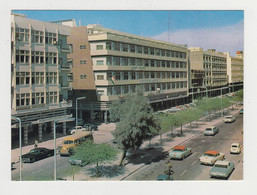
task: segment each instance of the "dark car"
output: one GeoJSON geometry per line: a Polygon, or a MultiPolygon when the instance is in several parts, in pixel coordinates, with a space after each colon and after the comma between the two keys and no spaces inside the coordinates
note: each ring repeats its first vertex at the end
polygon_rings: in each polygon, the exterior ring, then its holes
{"type": "Polygon", "coordinates": [[[32,163],[38,160],[40,160],[46,158],[47,158],[54,155],[54,151],[53,149],[49,149],[41,147],[42,148],[37,148],[30,150],[30,152],[24,155],[22,155],[22,161],[25,163],[32,163]]]}
{"type": "Polygon", "coordinates": [[[88,124],[84,124],[83,127],[84,128],[86,128],[86,130],[91,131],[97,131],[98,130],[98,126],[96,124],[90,123],[86,123],[88,124]]]}

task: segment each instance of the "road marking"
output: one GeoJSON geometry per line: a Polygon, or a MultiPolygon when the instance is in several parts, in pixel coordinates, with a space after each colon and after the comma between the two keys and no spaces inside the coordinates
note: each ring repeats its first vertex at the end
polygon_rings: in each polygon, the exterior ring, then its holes
{"type": "Polygon", "coordinates": [[[209,149],[211,150],[215,147],[213,146],[209,149]]]}
{"type": "Polygon", "coordinates": [[[193,165],[197,162],[195,161],[191,164],[193,165]]]}
{"type": "Polygon", "coordinates": [[[186,170],[179,176],[181,176],[188,170],[186,170]]]}
{"type": "Polygon", "coordinates": [[[193,156],[199,152],[194,152],[194,154],[193,152],[191,156],[193,156]]]}

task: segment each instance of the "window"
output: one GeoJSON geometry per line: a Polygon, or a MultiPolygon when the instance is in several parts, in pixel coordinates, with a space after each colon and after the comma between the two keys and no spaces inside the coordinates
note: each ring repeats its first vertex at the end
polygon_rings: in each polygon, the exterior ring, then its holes
{"type": "Polygon", "coordinates": [[[155,72],[151,72],[151,78],[155,78],[155,72]]]}
{"type": "Polygon", "coordinates": [[[136,65],[136,61],[135,58],[130,58],[130,66],[135,66],[136,65]]]}
{"type": "Polygon", "coordinates": [[[108,72],[107,75],[107,80],[110,80],[112,77],[112,72],[108,72]]]}
{"type": "Polygon", "coordinates": [[[122,64],[120,65],[124,66],[128,66],[128,58],[122,58],[122,64]]]}
{"type": "Polygon", "coordinates": [[[17,94],[16,97],[16,106],[19,106],[17,107],[22,106],[26,106],[30,104],[30,94],[28,93],[24,93],[22,94],[17,94]]]}
{"type": "Polygon", "coordinates": [[[138,72],[138,79],[143,79],[144,77],[143,76],[143,72],[138,72]]]}
{"type": "Polygon", "coordinates": [[[112,42],[106,42],[106,49],[108,50],[112,50],[112,42]]]}
{"type": "Polygon", "coordinates": [[[44,92],[39,92],[41,93],[32,93],[32,104],[43,104],[44,102],[44,92]]]}
{"type": "Polygon", "coordinates": [[[119,95],[121,94],[121,86],[116,86],[116,94],[119,95]]]}
{"type": "Polygon", "coordinates": [[[52,52],[46,52],[45,63],[48,64],[56,64],[57,62],[57,54],[52,52]]]}
{"type": "Polygon", "coordinates": [[[124,80],[128,80],[128,72],[124,72],[123,74],[123,78],[124,80]]]}
{"type": "Polygon", "coordinates": [[[50,84],[56,84],[57,82],[57,72],[47,72],[46,75],[47,82],[45,83],[50,84]]]}
{"type": "Polygon", "coordinates": [[[120,57],[113,57],[113,65],[119,66],[120,64],[120,57]]]}
{"type": "Polygon", "coordinates": [[[144,47],[144,54],[148,55],[149,53],[149,48],[148,47],[144,47]]]}
{"type": "Polygon", "coordinates": [[[151,91],[155,91],[155,84],[150,84],[150,89],[151,91]]]}
{"type": "Polygon", "coordinates": [[[156,72],[156,78],[160,78],[160,74],[161,76],[160,72],[156,72]]]}
{"type": "Polygon", "coordinates": [[[141,59],[137,59],[137,64],[138,66],[142,66],[143,64],[143,60],[141,59]]]}
{"type": "Polygon", "coordinates": [[[52,45],[56,43],[56,33],[50,33],[46,32],[45,35],[45,44],[52,44],[52,45]]]}
{"type": "Polygon", "coordinates": [[[120,80],[121,79],[120,76],[120,72],[116,72],[115,74],[115,78],[116,80],[120,80]]]}
{"type": "Polygon", "coordinates": [[[130,52],[135,53],[135,45],[130,45],[130,52]]]}
{"type": "Polygon", "coordinates": [[[80,49],[86,49],[86,45],[80,45],[80,49]]]}
{"type": "Polygon", "coordinates": [[[171,51],[167,50],[169,51],[166,51],[166,53],[167,57],[171,57],[171,51]]]}
{"type": "Polygon", "coordinates": [[[29,53],[31,53],[27,50],[16,50],[16,63],[29,63],[29,57],[30,59],[29,53]]]}
{"type": "Polygon", "coordinates": [[[166,90],[166,83],[162,83],[162,90],[166,90]]]}
{"type": "Polygon", "coordinates": [[[144,84],[144,91],[147,92],[149,91],[149,84],[144,84]]]}
{"type": "Polygon", "coordinates": [[[88,77],[85,75],[80,75],[80,79],[86,79],[88,77]]]}
{"type": "Polygon", "coordinates": [[[19,85],[28,85],[30,82],[30,73],[28,72],[16,72],[16,84],[19,85]]]}
{"type": "Polygon", "coordinates": [[[102,60],[97,60],[96,63],[96,65],[104,65],[104,61],[102,60]]]}
{"type": "Polygon", "coordinates": [[[104,90],[97,90],[97,94],[100,96],[104,95],[104,90]]]}
{"type": "Polygon", "coordinates": [[[149,78],[149,72],[144,72],[144,78],[149,78]]]}
{"type": "Polygon", "coordinates": [[[160,61],[156,61],[156,67],[160,67],[160,61]]]}
{"type": "Polygon", "coordinates": [[[112,65],[112,57],[107,57],[107,63],[108,67],[110,65],[112,65]]]}
{"type": "Polygon", "coordinates": [[[145,63],[145,67],[149,67],[149,60],[143,60],[145,61],[144,65],[145,63]]]}
{"type": "Polygon", "coordinates": [[[36,51],[32,51],[31,56],[31,63],[36,64],[34,63],[39,64],[43,64],[44,62],[44,53],[42,52],[36,51]]]}
{"type": "Polygon", "coordinates": [[[167,61],[167,68],[170,68],[170,61],[167,61]]]}
{"type": "Polygon", "coordinates": [[[136,75],[135,72],[131,72],[131,79],[134,80],[136,79],[136,75]]]}
{"type": "Polygon", "coordinates": [[[104,75],[97,75],[97,80],[104,80],[104,75]]]}
{"type": "Polygon", "coordinates": [[[142,46],[137,46],[137,53],[138,53],[142,54],[143,50],[142,46]]]}
{"type": "Polygon", "coordinates": [[[121,44],[122,50],[120,51],[127,52],[128,52],[128,44],[123,43],[121,44]]]}
{"type": "Polygon", "coordinates": [[[166,78],[166,72],[162,72],[162,79],[166,78]]]}
{"type": "Polygon", "coordinates": [[[15,30],[16,36],[15,38],[17,38],[14,40],[24,42],[29,42],[29,29],[17,28],[15,30]]]}
{"type": "MultiPolygon", "coordinates": [[[[160,56],[160,50],[159,49],[155,49],[155,55],[160,56]]],[[[152,55],[152,54],[151,53],[151,55],[152,55]]]]}
{"type": "Polygon", "coordinates": [[[136,91],[136,85],[130,85],[130,91],[131,93],[135,93],[136,91]]]}
{"type": "Polygon", "coordinates": [[[161,50],[161,56],[165,56],[165,50],[161,50]]]}
{"type": "Polygon", "coordinates": [[[155,65],[154,60],[149,61],[151,62],[151,67],[155,67],[155,65]]]}
{"type": "Polygon", "coordinates": [[[116,51],[120,51],[120,43],[118,43],[114,42],[114,50],[116,51]]]}
{"type": "Polygon", "coordinates": [[[57,103],[57,92],[47,92],[47,104],[57,103]]]}
{"type": "Polygon", "coordinates": [[[161,63],[163,68],[164,67],[165,69],[165,61],[162,61],[161,63]]]}
{"type": "Polygon", "coordinates": [[[44,73],[42,72],[32,72],[32,84],[44,84],[44,73]]]}
{"type": "Polygon", "coordinates": [[[96,45],[96,50],[103,50],[103,45],[96,45]]]}
{"type": "Polygon", "coordinates": [[[150,55],[154,55],[154,48],[150,48],[150,55]]]}
{"type": "Polygon", "coordinates": [[[129,90],[129,88],[126,84],[124,87],[123,85],[123,94],[127,94],[129,90]]]}

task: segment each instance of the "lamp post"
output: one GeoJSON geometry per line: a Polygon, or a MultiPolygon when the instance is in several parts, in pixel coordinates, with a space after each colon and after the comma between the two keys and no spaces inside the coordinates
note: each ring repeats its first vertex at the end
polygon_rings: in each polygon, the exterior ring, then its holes
{"type": "Polygon", "coordinates": [[[20,181],[22,181],[22,175],[21,171],[22,167],[22,137],[21,132],[22,134],[21,129],[21,119],[17,117],[13,116],[11,116],[11,118],[19,122],[19,140],[20,154],[19,165],[20,163],[20,181]]]}
{"type": "Polygon", "coordinates": [[[56,181],[57,171],[57,164],[56,149],[56,123],[61,122],[70,121],[74,121],[74,118],[65,118],[63,119],[55,120],[54,123],[54,181],[56,181]]]}
{"type": "Polygon", "coordinates": [[[78,125],[78,114],[77,111],[78,113],[77,105],[77,101],[80,100],[87,98],[85,97],[80,97],[76,98],[76,128],[78,125]]]}
{"type": "Polygon", "coordinates": [[[221,113],[221,117],[223,117],[223,103],[222,100],[223,102],[222,98],[223,100],[222,94],[222,90],[228,87],[222,87],[221,90],[221,108],[222,112],[221,113]]]}

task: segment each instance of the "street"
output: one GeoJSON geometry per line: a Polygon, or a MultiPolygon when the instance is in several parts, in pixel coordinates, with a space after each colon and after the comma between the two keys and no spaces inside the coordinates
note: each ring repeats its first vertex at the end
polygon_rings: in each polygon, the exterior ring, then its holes
{"type": "MultiPolygon", "coordinates": [[[[234,154],[230,154],[230,145],[234,142],[238,142],[243,145],[243,136],[241,132],[243,125],[243,116],[238,114],[236,116],[236,121],[232,123],[226,123],[222,122],[218,126],[220,130],[219,133],[214,136],[205,136],[201,133],[197,135],[188,141],[187,141],[182,144],[192,148],[192,154],[183,160],[171,160],[174,172],[173,176],[175,180],[217,180],[209,177],[209,171],[212,166],[200,165],[199,157],[207,150],[217,150],[220,152],[225,153],[225,160],[231,161],[235,163],[235,171],[238,165],[243,159],[243,152],[238,155],[234,154]]],[[[165,160],[151,164],[142,168],[133,174],[124,179],[126,180],[155,180],[158,175],[164,172],[166,168],[165,160]]],[[[238,178],[242,179],[243,175],[238,178]]],[[[234,171],[231,175],[233,175],[234,171]]]]}

